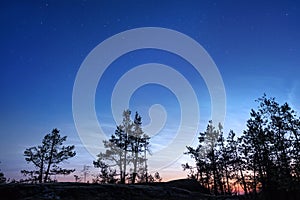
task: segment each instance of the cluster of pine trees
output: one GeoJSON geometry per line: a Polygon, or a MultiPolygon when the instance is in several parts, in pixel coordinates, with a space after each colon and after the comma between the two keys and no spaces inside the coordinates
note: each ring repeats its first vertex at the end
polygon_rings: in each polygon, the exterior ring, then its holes
{"type": "MultiPolygon", "coordinates": [[[[119,125],[114,133],[109,140],[103,141],[106,151],[99,154],[97,160],[92,162],[96,168],[100,168],[100,172],[92,182],[99,183],[126,183],[147,182],[161,181],[162,179],[157,171],[154,175],[148,174],[147,155],[150,151],[149,149],[150,137],[142,131],[142,117],[136,112],[133,122],[131,119],[131,111],[126,109],[123,113],[123,122],[119,125]]],[[[76,170],[74,169],[65,169],[59,166],[64,161],[75,156],[76,154],[74,145],[64,146],[63,144],[66,140],[67,136],[61,136],[58,129],[53,129],[51,133],[45,135],[41,145],[28,148],[24,151],[25,160],[29,163],[33,163],[34,169],[32,170],[21,170],[21,172],[26,178],[19,181],[20,182],[41,183],[57,181],[52,178],[56,175],[68,175],[76,170]]],[[[4,175],[0,172],[0,183],[5,181],[4,175]]],[[[76,175],[75,175],[76,182],[80,178],[76,175]]]]}
{"type": "Polygon", "coordinates": [[[300,121],[297,117],[294,110],[286,103],[282,105],[276,102],[274,98],[267,98],[265,95],[257,100],[259,105],[257,110],[252,109],[250,113],[250,118],[247,122],[247,127],[239,137],[232,131],[230,131],[226,140],[223,135],[222,126],[215,127],[211,121],[209,123],[205,132],[199,134],[199,144],[196,148],[188,147],[185,153],[191,156],[195,161],[195,167],[187,163],[182,165],[183,169],[189,171],[189,177],[198,180],[201,184],[215,194],[232,194],[240,191],[240,187],[245,194],[256,194],[261,191],[267,192],[278,191],[292,191],[297,189],[300,185],[300,121]]]}
{"type": "Polygon", "coordinates": [[[121,183],[123,184],[127,182],[133,184],[137,182],[152,182],[155,180],[162,180],[157,172],[154,176],[148,174],[147,161],[147,154],[151,152],[149,152],[149,143],[150,137],[142,131],[142,123],[141,116],[136,112],[133,122],[130,117],[131,115],[131,110],[125,110],[123,113],[123,119],[122,124],[118,125],[114,133],[109,140],[103,141],[106,151],[99,154],[97,160],[93,162],[93,163],[96,168],[100,168],[100,172],[98,176],[92,181],[103,183],[121,183]]]}

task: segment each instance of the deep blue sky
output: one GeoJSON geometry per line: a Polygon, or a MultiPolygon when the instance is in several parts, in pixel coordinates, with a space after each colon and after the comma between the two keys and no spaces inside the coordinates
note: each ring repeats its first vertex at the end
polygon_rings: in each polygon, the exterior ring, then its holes
{"type": "MultiPolygon", "coordinates": [[[[255,108],[254,100],[264,93],[277,98],[279,102],[288,102],[300,113],[300,83],[299,79],[300,65],[300,4],[296,1],[147,1],[85,1],[1,1],[0,8],[1,79],[0,118],[1,133],[0,154],[0,169],[10,178],[20,178],[19,170],[28,167],[22,155],[25,148],[39,144],[45,133],[49,132],[57,126],[63,135],[68,135],[69,142],[77,145],[78,156],[68,163],[81,169],[83,164],[91,165],[93,159],[82,146],[74,125],[72,113],[72,90],[77,71],[84,59],[95,46],[112,35],[133,28],[153,26],[173,29],[189,36],[201,44],[214,60],[223,78],[227,97],[227,110],[225,130],[233,129],[239,132],[243,129],[251,108],[255,108]]],[[[154,51],[134,52],[126,58],[121,58],[114,63],[114,67],[104,76],[102,82],[108,85],[97,90],[96,101],[97,117],[109,124],[109,106],[98,102],[106,102],[111,86],[123,72],[117,69],[118,63],[126,68],[151,61],[166,63],[178,68],[183,61],[164,52],[154,51]]],[[[132,110],[141,109],[142,117],[147,112],[142,109],[144,104],[148,106],[159,101],[174,106],[178,104],[171,94],[154,85],[149,91],[156,90],[159,98],[154,100],[139,91],[135,94],[138,100],[132,100],[132,110]]],[[[209,97],[202,79],[194,77],[192,70],[184,70],[180,72],[185,74],[195,87],[199,89],[200,109],[204,114],[201,127],[205,127],[209,117],[209,97]]],[[[174,165],[169,171],[181,171],[180,164],[174,165]]],[[[148,116],[144,116],[145,123],[149,120],[148,116]]],[[[175,119],[169,123],[176,123],[175,119]]],[[[112,131],[108,126],[106,130],[112,131]]]]}

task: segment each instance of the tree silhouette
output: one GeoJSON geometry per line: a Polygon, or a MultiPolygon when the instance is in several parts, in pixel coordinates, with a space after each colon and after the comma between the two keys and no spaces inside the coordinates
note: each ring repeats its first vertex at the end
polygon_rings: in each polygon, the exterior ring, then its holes
{"type": "Polygon", "coordinates": [[[93,163],[96,168],[100,168],[100,174],[98,177],[103,178],[105,183],[109,180],[107,178],[115,180],[117,175],[116,171],[119,170],[119,177],[118,181],[123,184],[128,180],[132,183],[136,182],[137,178],[146,177],[142,175],[147,172],[147,167],[146,158],[148,150],[150,137],[145,134],[142,130],[141,124],[142,125],[141,117],[137,112],[135,115],[134,121],[130,120],[131,111],[126,109],[123,113],[123,119],[122,124],[118,125],[114,133],[109,140],[103,141],[106,151],[98,153],[98,159],[95,161],[93,163]]]}
{"type": "Polygon", "coordinates": [[[67,136],[61,137],[58,129],[53,129],[51,133],[45,135],[42,141],[42,144],[34,147],[27,148],[24,152],[25,159],[28,163],[32,163],[36,169],[31,171],[25,170],[20,171],[22,174],[28,177],[28,181],[41,183],[43,182],[47,182],[51,181],[51,176],[60,174],[67,175],[75,171],[75,169],[64,169],[59,166],[60,163],[66,160],[75,156],[76,154],[74,150],[75,146],[74,145],[68,146],[63,146],[63,144],[66,140],[67,136]]]}
{"type": "Polygon", "coordinates": [[[195,148],[188,146],[186,154],[190,155],[195,161],[195,167],[187,163],[182,165],[183,169],[189,171],[188,177],[198,180],[201,185],[209,189],[212,193],[216,194],[233,193],[233,187],[241,186],[245,194],[255,195],[262,191],[267,195],[280,191],[291,191],[299,189],[300,183],[300,120],[295,113],[287,103],[281,105],[275,101],[275,98],[269,98],[265,95],[256,101],[259,105],[256,110],[252,109],[250,113],[250,119],[246,122],[247,128],[243,132],[240,137],[236,138],[234,132],[230,131],[226,140],[223,138],[222,126],[215,128],[210,121],[205,132],[198,135],[199,145],[195,148]]]}
{"type": "Polygon", "coordinates": [[[219,162],[220,154],[217,149],[217,143],[219,135],[222,131],[222,127],[223,126],[219,125],[217,130],[211,121],[210,121],[204,133],[200,133],[198,139],[200,144],[195,148],[188,146],[186,154],[190,155],[195,161],[196,167],[192,167],[187,163],[181,167],[185,170],[190,170],[189,177],[197,180],[204,186],[205,186],[215,194],[224,193],[224,189],[222,179],[223,165],[219,162]]]}
{"type": "Polygon", "coordinates": [[[247,122],[247,128],[244,132],[242,139],[243,145],[246,150],[245,156],[249,157],[247,166],[252,172],[252,179],[259,184],[254,184],[252,189],[256,190],[258,187],[264,191],[285,190],[289,190],[293,189],[294,181],[298,180],[299,174],[297,170],[299,166],[299,121],[294,112],[287,103],[280,105],[275,101],[275,98],[267,98],[265,94],[263,97],[258,99],[259,106],[257,110],[251,110],[251,117],[247,122]]]}
{"type": "MultiPolygon", "coordinates": [[[[0,184],[3,183],[7,182],[6,181],[6,178],[2,172],[1,171],[0,169],[0,184]]],[[[0,161],[0,163],[1,163],[1,162],[0,161]]]]}
{"type": "Polygon", "coordinates": [[[248,193],[247,186],[245,178],[245,173],[244,169],[246,169],[245,165],[245,161],[246,157],[242,157],[242,148],[240,145],[240,138],[236,138],[236,133],[235,135],[234,131],[230,130],[226,142],[226,147],[228,158],[227,163],[229,164],[230,172],[231,176],[230,176],[233,183],[232,185],[235,187],[240,185],[243,189],[245,194],[247,195],[248,193]]]}
{"type": "Polygon", "coordinates": [[[143,175],[144,171],[147,175],[147,171],[146,156],[149,144],[149,139],[151,138],[144,134],[141,127],[142,123],[141,116],[136,112],[133,124],[133,129],[132,133],[128,138],[130,142],[130,150],[128,150],[132,153],[131,157],[131,161],[133,165],[132,176],[132,183],[134,184],[136,180],[139,170],[143,175]],[[142,152],[143,153],[145,154],[143,156],[142,152]],[[142,164],[145,163],[145,165],[142,164]]]}
{"type": "Polygon", "coordinates": [[[112,184],[117,182],[119,180],[115,177],[117,177],[117,173],[115,169],[113,169],[107,165],[107,164],[102,161],[98,161],[100,162],[94,162],[95,167],[100,168],[100,171],[99,176],[98,174],[94,180],[93,178],[93,183],[100,183],[105,184],[103,183],[108,183],[112,184]]]}
{"type": "Polygon", "coordinates": [[[3,183],[7,182],[6,181],[6,179],[3,173],[1,171],[0,173],[0,184],[3,183]]]}
{"type": "Polygon", "coordinates": [[[219,126],[219,134],[217,142],[218,151],[217,152],[218,160],[219,178],[219,182],[222,195],[223,194],[228,193],[226,194],[231,194],[231,187],[229,182],[230,176],[230,154],[232,153],[228,147],[225,143],[225,139],[223,135],[223,131],[222,130],[223,128],[220,123],[219,126]]]}

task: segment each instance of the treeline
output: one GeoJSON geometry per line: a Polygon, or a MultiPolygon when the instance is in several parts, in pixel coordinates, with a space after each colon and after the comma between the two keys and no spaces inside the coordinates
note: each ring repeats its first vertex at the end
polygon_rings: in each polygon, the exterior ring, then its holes
{"type": "Polygon", "coordinates": [[[205,132],[199,134],[199,145],[195,148],[188,146],[186,154],[191,156],[195,162],[195,167],[187,163],[182,165],[183,169],[189,171],[188,177],[198,180],[200,184],[208,189],[215,194],[231,194],[241,192],[239,188],[241,188],[244,194],[256,194],[262,191],[266,193],[274,191],[292,191],[300,188],[300,121],[295,112],[287,103],[281,105],[276,102],[274,98],[269,98],[265,95],[257,100],[258,106],[256,110],[252,109],[250,113],[250,118],[247,122],[247,127],[239,137],[231,130],[226,139],[224,137],[223,128],[220,124],[216,128],[210,120],[205,132]]]}
{"type": "MultiPolygon", "coordinates": [[[[257,100],[258,108],[251,110],[249,119],[246,124],[246,129],[238,135],[231,130],[225,139],[222,125],[215,126],[211,120],[205,131],[199,134],[199,143],[197,147],[188,146],[185,153],[194,159],[195,165],[186,163],[181,166],[188,172],[188,177],[196,180],[213,194],[232,194],[241,193],[255,195],[261,192],[284,191],[294,191],[300,189],[300,119],[287,103],[281,105],[265,95],[257,100]]],[[[132,121],[131,116],[131,111],[126,109],[123,113],[123,122],[117,126],[115,131],[108,140],[103,141],[105,151],[99,153],[97,160],[93,161],[94,167],[99,168],[99,172],[93,179],[93,183],[142,183],[153,182],[162,180],[158,172],[152,175],[148,171],[148,156],[151,155],[150,148],[150,137],[142,131],[142,117],[136,112],[132,121]]],[[[34,169],[21,171],[26,178],[18,182],[25,182],[38,183],[55,181],[55,175],[68,175],[76,170],[62,168],[60,164],[76,155],[74,145],[63,145],[67,137],[59,135],[59,130],[53,129],[51,133],[45,135],[40,145],[28,148],[24,152],[25,160],[33,165],[34,169]]],[[[0,171],[0,183],[8,182],[0,171]]]]}

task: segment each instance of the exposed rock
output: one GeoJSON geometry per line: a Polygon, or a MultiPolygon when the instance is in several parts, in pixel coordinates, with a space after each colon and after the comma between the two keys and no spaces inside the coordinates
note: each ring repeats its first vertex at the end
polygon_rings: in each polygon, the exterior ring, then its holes
{"type": "Polygon", "coordinates": [[[109,184],[95,184],[73,183],[58,183],[36,184],[10,184],[0,185],[0,197],[2,200],[7,199],[14,199],[18,200],[20,199],[31,200],[35,199],[46,200],[54,199],[59,200],[96,199],[104,199],[111,200],[115,199],[126,200],[138,200],[142,199],[147,200],[172,200],[189,199],[193,200],[206,199],[217,199],[213,196],[198,192],[199,185],[187,179],[179,180],[164,183],[158,183],[150,185],[131,185],[109,184]]]}
{"type": "Polygon", "coordinates": [[[209,191],[205,188],[201,186],[199,182],[194,179],[178,179],[180,180],[176,180],[170,181],[165,183],[165,185],[173,187],[180,188],[188,190],[192,192],[199,192],[205,194],[209,194],[209,191]]]}

